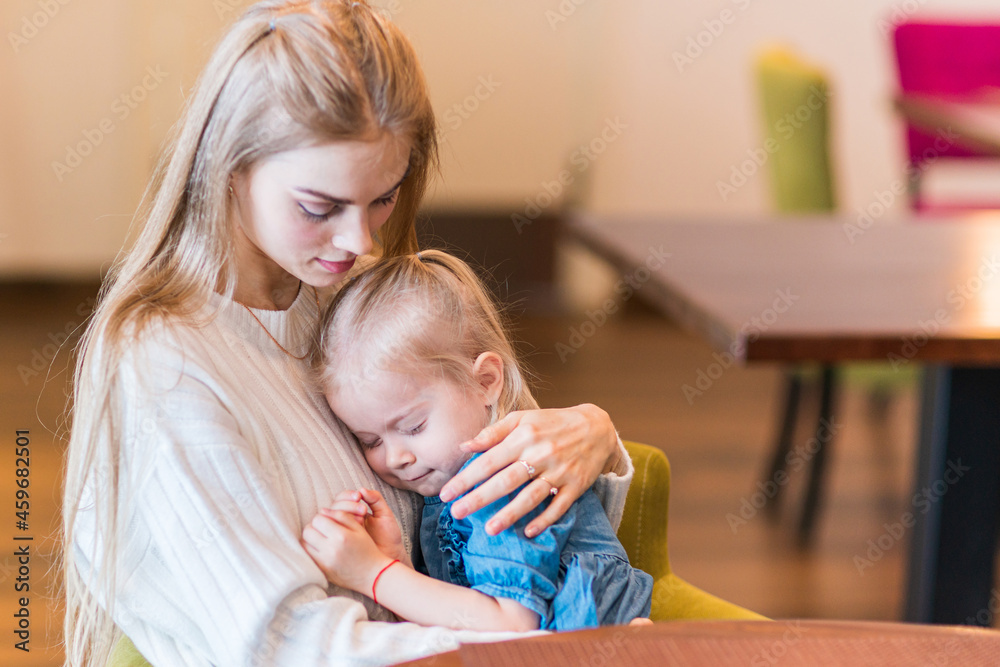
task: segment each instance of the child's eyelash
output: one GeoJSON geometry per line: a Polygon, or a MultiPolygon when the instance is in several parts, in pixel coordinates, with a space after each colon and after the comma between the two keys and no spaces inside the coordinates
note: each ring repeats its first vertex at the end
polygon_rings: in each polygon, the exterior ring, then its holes
{"type": "Polygon", "coordinates": [[[357,439],[363,450],[368,450],[372,449],[376,447],[381,443],[381,439],[377,438],[371,441],[365,441],[358,438],[357,439]]]}
{"type": "Polygon", "coordinates": [[[406,431],[406,435],[415,435],[422,431],[426,423],[427,422],[423,422],[412,429],[406,431]]]}

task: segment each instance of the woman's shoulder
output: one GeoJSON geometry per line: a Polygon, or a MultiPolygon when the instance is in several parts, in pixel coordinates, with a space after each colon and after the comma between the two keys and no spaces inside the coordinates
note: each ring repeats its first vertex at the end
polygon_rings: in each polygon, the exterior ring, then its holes
{"type": "Polygon", "coordinates": [[[196,318],[171,315],[154,315],[139,322],[133,321],[123,327],[119,340],[119,348],[115,355],[117,368],[126,382],[164,389],[175,386],[180,376],[200,376],[207,378],[218,375],[216,366],[229,355],[226,351],[229,346],[227,339],[232,337],[211,318],[201,317],[196,318]]]}

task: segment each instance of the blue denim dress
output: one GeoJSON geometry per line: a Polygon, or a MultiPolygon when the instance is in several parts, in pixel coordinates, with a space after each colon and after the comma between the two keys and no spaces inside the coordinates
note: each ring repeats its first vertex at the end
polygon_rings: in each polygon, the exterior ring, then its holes
{"type": "Polygon", "coordinates": [[[548,505],[546,501],[499,535],[489,536],[484,528],[487,520],[517,494],[518,490],[460,521],[451,517],[451,503],[444,503],[437,497],[425,497],[419,540],[427,574],[437,579],[477,590],[491,596],[512,599],[540,615],[540,629],[571,630],[616,624],[625,624],[637,617],[649,617],[653,582],[651,575],[630,566],[626,552],[618,540],[596,494],[590,489],[575,502],[558,522],[533,539],[524,536],[524,527],[548,505]]]}

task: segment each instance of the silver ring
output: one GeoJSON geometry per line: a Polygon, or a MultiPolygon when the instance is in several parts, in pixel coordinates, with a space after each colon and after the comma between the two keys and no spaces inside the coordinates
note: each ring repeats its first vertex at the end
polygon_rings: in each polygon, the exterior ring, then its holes
{"type": "Polygon", "coordinates": [[[539,479],[545,482],[550,485],[549,495],[553,496],[557,495],[559,489],[553,484],[543,476],[539,476],[538,480],[539,479]]]}
{"type": "Polygon", "coordinates": [[[525,460],[519,460],[518,462],[522,464],[525,468],[527,472],[530,480],[532,479],[536,471],[535,467],[530,464],[525,460]]]}

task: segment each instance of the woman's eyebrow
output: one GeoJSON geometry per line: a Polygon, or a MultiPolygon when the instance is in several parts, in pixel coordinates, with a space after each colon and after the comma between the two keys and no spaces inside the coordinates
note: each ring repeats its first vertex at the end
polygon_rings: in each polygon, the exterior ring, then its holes
{"type": "MultiPolygon", "coordinates": [[[[334,204],[343,205],[355,205],[352,200],[335,197],[329,194],[321,192],[308,188],[304,188],[296,187],[295,190],[301,193],[310,195],[327,201],[334,204]]],[[[409,169],[403,176],[400,181],[377,199],[381,199],[389,196],[398,190],[409,174],[409,169]]]]}

